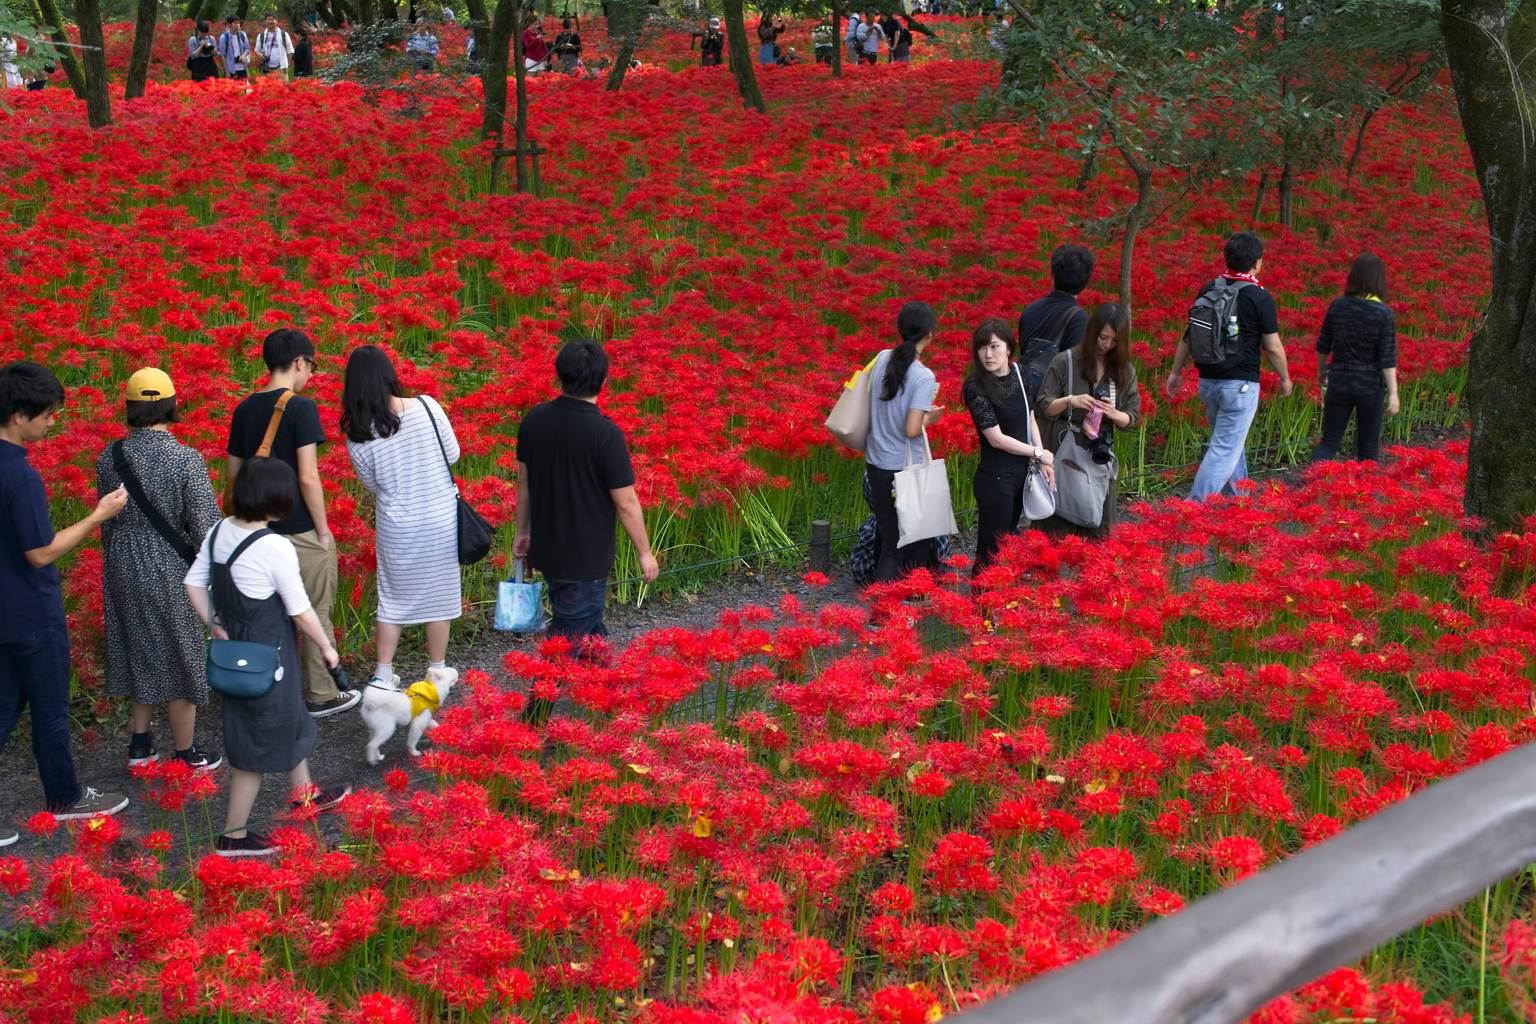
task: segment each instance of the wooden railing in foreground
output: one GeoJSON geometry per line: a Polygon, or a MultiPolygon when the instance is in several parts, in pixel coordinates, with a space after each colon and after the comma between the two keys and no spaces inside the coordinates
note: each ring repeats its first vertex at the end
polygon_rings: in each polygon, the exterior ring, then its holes
{"type": "Polygon", "coordinates": [[[1475,894],[1536,861],[1536,746],[1534,742],[1438,783],[1368,819],[1339,836],[1151,924],[1103,953],[1055,972],[954,1018],[964,1024],[1236,1024],[1271,999],[1352,961],[1434,915],[1459,906],[1475,894]]]}

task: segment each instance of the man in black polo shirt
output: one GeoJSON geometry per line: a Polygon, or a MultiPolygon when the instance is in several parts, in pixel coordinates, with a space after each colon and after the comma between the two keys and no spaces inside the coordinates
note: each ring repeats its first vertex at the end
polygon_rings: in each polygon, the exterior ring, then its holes
{"type": "Polygon", "coordinates": [[[609,358],[594,340],[568,342],[556,356],[555,369],[562,386],[562,396],[531,409],[520,425],[517,440],[518,475],[514,556],[527,559],[546,578],[552,614],[548,629],[549,635],[570,637],[574,652],[579,654],[581,637],[608,635],[603,619],[607,581],[615,559],[615,521],[621,523],[638,552],[642,576],[647,583],[655,580],[660,570],[649,546],[641,506],[634,489],[635,478],[622,432],[595,405],[609,370],[609,358]]]}
{"type": "MultiPolygon", "coordinates": [[[[45,484],[28,462],[26,446],[42,440],[53,426],[56,410],[64,401],[63,387],[50,371],[32,362],[13,362],[0,369],[0,747],[7,741],[25,708],[30,709],[33,750],[48,809],[57,821],[117,813],[129,804],[126,795],[102,792],[79,786],[70,749],[71,652],[59,575],[54,563],[86,540],[99,524],[121,512],[128,497],[123,487],[101,498],[90,515],[57,533],[52,529],[45,484]]],[[[19,834],[0,819],[0,847],[15,843],[19,834]]]]}
{"type": "Polygon", "coordinates": [[[1058,351],[1064,351],[1081,341],[1089,319],[1088,311],[1079,305],[1077,296],[1091,280],[1095,264],[1091,252],[1081,245],[1061,245],[1052,253],[1050,264],[1054,290],[1026,307],[1021,314],[1017,336],[1021,347],[1027,349],[1030,338],[1047,338],[1066,313],[1067,319],[1058,339],[1058,351]]]}

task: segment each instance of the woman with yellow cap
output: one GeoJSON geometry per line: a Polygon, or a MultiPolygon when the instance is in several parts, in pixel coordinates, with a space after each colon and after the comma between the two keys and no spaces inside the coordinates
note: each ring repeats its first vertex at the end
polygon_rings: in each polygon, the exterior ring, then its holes
{"type": "Polygon", "coordinates": [[[122,484],[130,496],[122,514],[103,525],[103,613],[107,648],[106,691],[133,700],[129,768],[157,759],[151,728],[152,708],[165,704],[177,757],[196,769],[213,769],[223,762],[218,754],[198,750],[193,741],[196,708],[208,703],[203,625],[187,600],[183,580],[206,534],[221,517],[204,459],[197,451],[178,442],[169,432],[170,425],[181,422],[174,385],[168,375],[153,366],[135,372],[127,383],[125,407],[129,436],[108,446],[97,463],[98,493],[106,495],[122,484]]]}

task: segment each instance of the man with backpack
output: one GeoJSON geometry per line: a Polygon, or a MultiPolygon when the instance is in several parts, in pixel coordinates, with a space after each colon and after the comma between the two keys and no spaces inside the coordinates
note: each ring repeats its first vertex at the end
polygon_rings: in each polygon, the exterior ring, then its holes
{"type": "Polygon", "coordinates": [[[1171,399],[1178,398],[1185,361],[1192,361],[1199,372],[1199,392],[1212,433],[1208,449],[1199,467],[1190,498],[1199,502],[1224,489],[1235,495],[1237,483],[1248,478],[1245,450],[1246,437],[1258,409],[1261,352],[1267,354],[1280,380],[1279,394],[1285,398],[1293,392],[1285,350],[1279,335],[1274,299],[1257,282],[1263,265],[1264,241],[1251,231],[1241,231],[1230,236],[1223,247],[1227,271],[1201,290],[1190,312],[1189,325],[1176,350],[1164,390],[1171,399]]]}
{"type": "Polygon", "coordinates": [[[1060,245],[1052,254],[1050,262],[1053,290],[1024,308],[1018,321],[1019,364],[1024,374],[1028,397],[1032,404],[1047,368],[1056,355],[1081,341],[1089,319],[1088,311],[1079,305],[1077,297],[1091,280],[1095,264],[1092,252],[1080,245],[1060,245]]]}

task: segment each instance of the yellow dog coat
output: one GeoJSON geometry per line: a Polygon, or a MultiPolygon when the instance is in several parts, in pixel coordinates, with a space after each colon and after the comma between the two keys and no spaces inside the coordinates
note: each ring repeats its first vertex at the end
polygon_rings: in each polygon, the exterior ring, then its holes
{"type": "Polygon", "coordinates": [[[424,711],[434,711],[439,707],[440,697],[434,684],[426,679],[408,686],[405,692],[410,700],[412,721],[424,711]]]}

